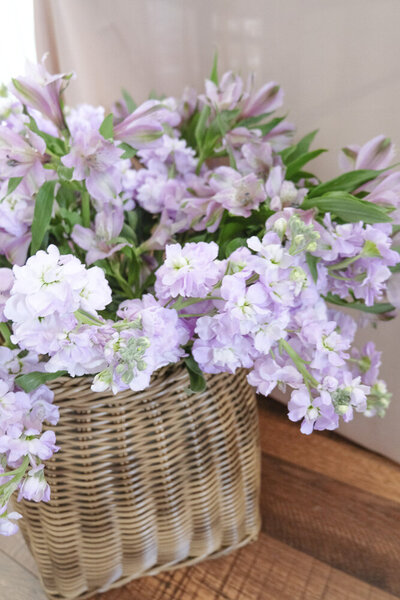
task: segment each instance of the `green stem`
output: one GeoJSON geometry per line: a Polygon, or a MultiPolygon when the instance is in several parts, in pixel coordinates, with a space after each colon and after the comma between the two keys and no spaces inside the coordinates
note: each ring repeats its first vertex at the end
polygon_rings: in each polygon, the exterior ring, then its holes
{"type": "Polygon", "coordinates": [[[361,258],[361,254],[360,254],[353,257],[344,259],[338,263],[335,264],[328,267],[328,271],[339,270],[346,268],[360,258],[361,258]]]}
{"type": "Polygon", "coordinates": [[[171,308],[175,308],[173,309],[179,310],[188,306],[207,300],[221,300],[221,297],[213,296],[207,296],[203,298],[198,297],[194,298],[190,298],[189,300],[183,300],[182,298],[178,298],[170,307],[171,308]]]}
{"type": "Polygon", "coordinates": [[[305,383],[310,382],[314,388],[318,388],[318,383],[316,379],[311,375],[305,366],[305,362],[300,356],[292,347],[287,341],[282,338],[279,341],[279,346],[284,349],[291,359],[295,365],[298,370],[303,376],[305,383]]]}
{"type": "Polygon", "coordinates": [[[128,283],[125,280],[121,274],[119,270],[119,265],[115,264],[116,263],[109,262],[110,265],[113,272],[113,276],[118,282],[120,286],[122,291],[127,295],[129,299],[134,299],[135,295],[132,289],[128,283]]]}
{"type": "Polygon", "coordinates": [[[86,191],[82,191],[81,194],[81,210],[82,222],[84,227],[89,228],[91,223],[90,210],[90,197],[88,192],[86,191]]]}
{"type": "Polygon", "coordinates": [[[74,314],[78,321],[82,324],[98,326],[99,325],[104,325],[104,322],[83,310],[82,309],[78,309],[74,314]]]}
{"type": "Polygon", "coordinates": [[[9,481],[1,485],[0,486],[0,506],[6,504],[15,490],[17,489],[19,484],[23,478],[28,468],[30,461],[29,457],[30,456],[26,455],[22,463],[18,468],[13,471],[4,474],[5,476],[9,475],[13,475],[13,478],[9,481]]]}

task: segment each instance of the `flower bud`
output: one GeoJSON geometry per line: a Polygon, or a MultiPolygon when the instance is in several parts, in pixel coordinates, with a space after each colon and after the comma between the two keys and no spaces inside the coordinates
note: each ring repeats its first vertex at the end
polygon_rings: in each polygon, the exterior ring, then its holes
{"type": "Polygon", "coordinates": [[[273,231],[277,233],[282,239],[284,235],[285,235],[287,227],[287,220],[282,217],[276,220],[273,226],[273,231]]]}

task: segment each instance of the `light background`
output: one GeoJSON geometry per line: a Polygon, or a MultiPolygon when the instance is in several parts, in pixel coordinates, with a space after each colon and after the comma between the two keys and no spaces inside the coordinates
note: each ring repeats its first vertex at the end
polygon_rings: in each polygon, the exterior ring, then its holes
{"type": "Polygon", "coordinates": [[[0,8],[1,12],[0,25],[0,83],[8,83],[11,78],[24,73],[26,58],[32,61],[36,61],[36,54],[34,30],[33,0],[0,0],[0,8]]]}

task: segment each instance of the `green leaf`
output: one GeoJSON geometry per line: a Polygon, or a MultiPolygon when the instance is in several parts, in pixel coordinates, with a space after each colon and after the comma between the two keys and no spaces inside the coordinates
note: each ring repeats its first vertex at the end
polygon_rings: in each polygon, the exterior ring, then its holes
{"type": "Polygon", "coordinates": [[[32,226],[31,230],[32,232],[31,253],[34,254],[40,249],[42,242],[48,228],[51,219],[56,181],[46,181],[39,190],[36,196],[32,226]]]}
{"type": "Polygon", "coordinates": [[[368,201],[357,198],[349,193],[337,192],[330,192],[320,197],[312,198],[307,196],[300,207],[305,210],[312,208],[316,208],[322,213],[331,213],[345,222],[357,222],[361,221],[367,224],[386,222],[391,222],[392,219],[387,214],[384,209],[368,201]]]}
{"type": "Polygon", "coordinates": [[[210,75],[210,79],[217,87],[219,82],[218,75],[218,54],[216,50],[214,54],[212,69],[210,75]]]}
{"type": "Polygon", "coordinates": [[[64,156],[67,152],[67,147],[65,141],[61,139],[48,134],[38,130],[38,134],[46,143],[47,150],[51,153],[57,156],[64,156]]]}
{"type": "Polygon", "coordinates": [[[122,159],[128,159],[132,158],[137,154],[137,150],[128,144],[124,142],[117,146],[123,150],[124,150],[124,154],[120,155],[122,159]]]}
{"type": "Polygon", "coordinates": [[[113,114],[111,113],[107,115],[100,126],[99,131],[102,136],[106,139],[113,139],[113,114]]]}
{"type": "Polygon", "coordinates": [[[328,192],[338,191],[347,192],[352,192],[365,183],[376,178],[383,171],[373,170],[368,170],[358,170],[342,174],[342,175],[324,183],[319,184],[310,190],[308,197],[313,197],[320,196],[328,192]]]}
{"type": "Polygon", "coordinates": [[[122,95],[128,109],[129,113],[132,113],[137,108],[137,104],[136,103],[128,92],[128,91],[123,88],[122,91],[122,95]]]}
{"type": "Polygon", "coordinates": [[[59,212],[63,220],[67,222],[71,227],[72,230],[73,226],[77,224],[82,225],[82,220],[80,214],[76,211],[71,211],[63,207],[59,207],[59,212]]]}
{"type": "Polygon", "coordinates": [[[63,376],[67,375],[67,371],[59,371],[51,373],[43,372],[35,372],[37,371],[25,374],[18,376],[15,380],[16,384],[28,393],[34,390],[41,385],[47,382],[63,376]]]}
{"type": "Polygon", "coordinates": [[[190,389],[194,392],[203,392],[206,388],[206,382],[202,372],[198,364],[192,356],[183,359],[189,374],[190,380],[190,389]]]}
{"type": "Polygon", "coordinates": [[[303,166],[320,155],[327,151],[324,149],[318,149],[301,155],[297,158],[289,163],[286,173],[285,177],[289,180],[295,176],[297,172],[301,170],[303,166]]]}
{"type": "Polygon", "coordinates": [[[288,164],[296,159],[303,154],[307,153],[312,142],[316,135],[319,130],[315,130],[305,136],[296,144],[282,151],[281,154],[282,159],[285,164],[288,164]]]}
{"type": "Polygon", "coordinates": [[[225,256],[228,258],[235,250],[241,247],[247,247],[247,239],[245,238],[239,237],[232,240],[227,243],[224,249],[225,252],[225,256]]]}
{"type": "Polygon", "coordinates": [[[257,127],[261,132],[262,136],[266,136],[269,133],[283,121],[286,117],[286,116],[282,117],[277,117],[273,119],[267,123],[259,126],[257,127]]]}
{"type": "Polygon", "coordinates": [[[23,178],[22,176],[20,177],[13,177],[9,179],[8,184],[7,191],[7,195],[10,195],[19,185],[23,178]]]}
{"type": "Polygon", "coordinates": [[[200,113],[200,114],[195,130],[195,138],[198,148],[201,149],[203,145],[203,140],[205,135],[207,122],[210,115],[211,110],[209,106],[205,105],[200,113]]]}
{"type": "Polygon", "coordinates": [[[378,303],[371,306],[366,306],[363,302],[359,301],[352,302],[348,302],[342,299],[337,295],[333,294],[329,292],[325,297],[326,301],[339,306],[356,309],[366,313],[379,314],[383,314],[395,310],[395,308],[392,304],[388,303],[378,303]]]}
{"type": "Polygon", "coordinates": [[[269,113],[265,113],[255,116],[247,118],[244,119],[239,121],[238,126],[241,125],[239,126],[250,128],[254,128],[269,116],[271,115],[270,111],[269,113]]]}
{"type": "Polygon", "coordinates": [[[313,255],[309,253],[306,253],[306,261],[310,271],[312,277],[315,283],[316,282],[317,282],[318,277],[317,264],[319,262],[320,258],[313,255]]]}

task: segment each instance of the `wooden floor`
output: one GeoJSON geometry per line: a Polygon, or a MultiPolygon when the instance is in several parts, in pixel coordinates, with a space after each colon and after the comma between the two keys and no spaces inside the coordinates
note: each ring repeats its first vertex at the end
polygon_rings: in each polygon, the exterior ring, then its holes
{"type": "MultiPolygon", "coordinates": [[[[392,462],[329,433],[301,436],[296,425],[288,421],[283,407],[276,402],[264,400],[259,413],[263,454],[262,504],[263,524],[259,541],[222,559],[208,561],[198,566],[135,581],[120,589],[96,596],[94,600],[392,600],[400,597],[400,468],[392,462]]],[[[0,538],[0,600],[45,600],[33,562],[21,538],[0,538]]]]}

